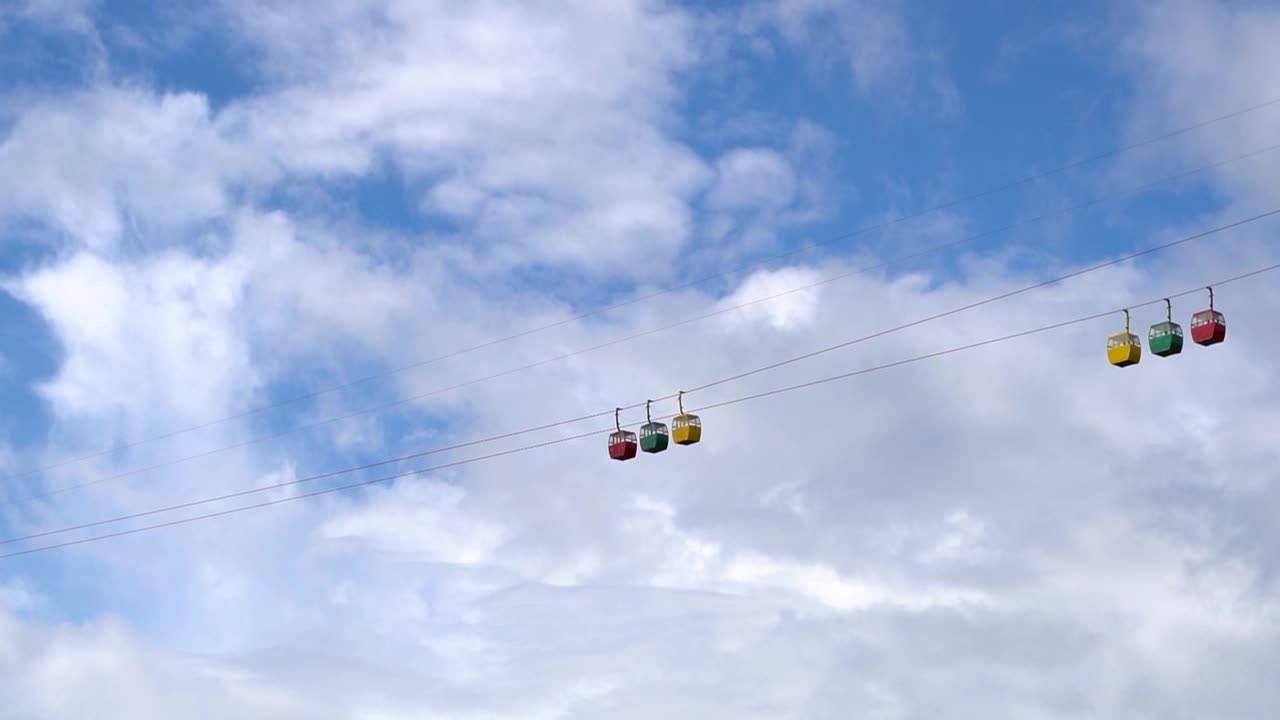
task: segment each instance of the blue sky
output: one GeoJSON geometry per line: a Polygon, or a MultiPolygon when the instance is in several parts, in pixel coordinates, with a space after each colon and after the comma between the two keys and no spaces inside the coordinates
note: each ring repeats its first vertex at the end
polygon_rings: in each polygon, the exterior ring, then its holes
{"type": "MultiPolygon", "coordinates": [[[[728,256],[693,245],[685,257],[689,261],[653,278],[659,285],[680,282],[817,240],[834,254],[865,246],[883,251],[919,233],[917,222],[831,243],[856,229],[1114,147],[1133,98],[1122,77],[1091,52],[1090,40],[1075,29],[1108,22],[1104,7],[1060,17],[999,2],[979,7],[903,7],[901,21],[912,29],[915,55],[926,58],[862,96],[850,89],[854,68],[839,55],[845,40],[838,28],[817,31],[812,39],[820,54],[787,42],[784,32],[766,27],[757,37],[769,50],[757,52],[740,39],[720,33],[724,65],[688,68],[674,79],[688,93],[673,121],[675,135],[704,157],[714,157],[744,142],[774,145],[780,122],[799,118],[824,133],[816,161],[796,178],[820,183],[824,192],[812,217],[779,229],[774,244],[728,256]]],[[[96,52],[81,31],[50,27],[43,18],[20,19],[8,25],[6,37],[24,50],[9,54],[9,91],[70,92],[91,86],[102,77],[91,57],[105,60],[118,81],[163,91],[205,96],[212,112],[248,98],[271,80],[216,12],[143,12],[130,4],[104,3],[88,11],[101,47],[96,52]]],[[[311,205],[414,244],[423,235],[443,234],[465,244],[465,231],[447,218],[418,210],[416,198],[431,180],[407,178],[389,157],[361,177],[319,183],[286,181],[260,199],[263,209],[298,210],[311,205]]],[[[18,446],[39,445],[54,427],[31,389],[58,366],[59,344],[36,314],[7,298],[4,308],[5,329],[23,343],[6,343],[9,375],[4,387],[11,437],[18,446]]],[[[1192,215],[1212,206],[1212,197],[1192,193],[1110,206],[1057,223],[1071,240],[1047,248],[1067,262],[1079,262],[1144,244],[1142,216],[1192,215]]],[[[1047,188],[1021,188],[962,205],[948,214],[963,234],[998,227],[1054,202],[1090,199],[1107,167],[1102,165],[1050,180],[1047,188]]],[[[629,284],[594,285],[584,293],[567,273],[545,267],[513,270],[511,278],[537,292],[563,297],[581,310],[627,297],[629,284]]],[[[270,404],[340,380],[324,371],[275,381],[264,398],[270,404]]],[[[1014,247],[1034,252],[1054,235],[1035,228],[1027,233],[1002,233],[964,248],[984,250],[1014,247]]],[[[311,419],[319,407],[304,402],[253,421],[252,433],[268,433],[311,419]]],[[[28,255],[20,242],[30,225],[11,225],[6,266],[16,270],[28,255]]],[[[735,226],[719,243],[729,247],[757,226],[750,208],[741,208],[735,226]]],[[[380,370],[377,358],[361,359],[359,352],[343,361],[343,373],[357,376],[380,370]]],[[[366,383],[354,408],[373,405],[391,396],[366,383]]],[[[312,456],[325,445],[300,438],[293,447],[312,456]]],[[[341,458],[324,458],[323,465],[372,459],[358,451],[341,458]]],[[[906,267],[951,267],[943,254],[906,267]]],[[[424,417],[387,416],[390,429],[424,417]]],[[[135,232],[175,232],[171,228],[152,229],[139,217],[135,232]]],[[[939,243],[925,232],[916,247],[939,243]]],[[[44,246],[31,244],[36,259],[44,246]]]]}
{"type": "MultiPolygon", "coordinates": [[[[785,28],[763,27],[749,39],[718,28],[703,31],[720,44],[714,65],[688,67],[672,79],[686,93],[669,121],[672,133],[702,157],[713,158],[743,144],[786,145],[778,131],[788,122],[801,121],[817,135],[811,163],[797,170],[793,180],[821,187],[807,216],[766,230],[774,236],[763,246],[743,238],[763,225],[751,206],[738,207],[726,236],[712,239],[701,226],[678,264],[647,275],[646,282],[667,286],[728,269],[749,268],[754,260],[816,241],[836,256],[864,247],[889,255],[897,244],[916,250],[1107,193],[1109,163],[1098,163],[1030,187],[1001,192],[948,210],[940,228],[927,222],[938,214],[836,242],[855,230],[1113,148],[1122,142],[1133,99],[1129,79],[1101,56],[1109,29],[1092,38],[1082,28],[1108,28],[1116,17],[1103,6],[1061,14],[996,2],[950,8],[904,5],[897,21],[910,28],[910,51],[859,94],[843,29],[815,27],[808,48],[788,41],[785,28]]],[[[187,8],[154,13],[126,3],[89,4],[85,19],[96,29],[91,41],[77,23],[61,28],[39,15],[8,21],[4,37],[23,51],[7,54],[7,89],[12,96],[70,93],[95,87],[105,74],[120,83],[162,93],[196,93],[216,112],[271,87],[282,68],[266,69],[259,53],[245,46],[218,11],[187,8]]],[[[433,235],[466,245],[466,227],[419,207],[419,197],[432,183],[431,176],[410,178],[391,156],[378,159],[366,174],[333,179],[287,178],[256,197],[261,210],[312,212],[387,235],[394,245],[429,243],[433,235]]],[[[1194,218],[1219,202],[1202,184],[1174,193],[1157,193],[966,244],[959,252],[1017,250],[1031,253],[1031,269],[1048,253],[1066,263],[1078,263],[1144,246],[1151,216],[1163,223],[1194,218]]],[[[9,436],[18,447],[39,446],[56,428],[32,390],[57,367],[61,348],[37,313],[6,296],[3,308],[6,333],[22,342],[6,342],[7,377],[3,387],[9,436]]],[[[538,263],[511,269],[509,279],[531,292],[562,298],[580,311],[624,299],[635,290],[624,274],[603,285],[574,283],[575,271],[538,263]]],[[[273,382],[261,400],[269,404],[385,368],[377,357],[330,347],[342,357],[341,375],[306,366],[273,382]]],[[[49,244],[27,240],[50,231],[37,220],[10,218],[4,265],[12,272],[49,257],[49,244]]],[[[302,402],[254,419],[250,432],[262,435],[313,419],[320,406],[302,402]]],[[[142,233],[141,245],[177,243],[209,226],[150,227],[146,217],[136,217],[126,234],[142,233]]],[[[932,268],[955,274],[954,251],[895,266],[893,270],[932,268]]],[[[395,395],[366,382],[350,409],[379,404],[395,395]]],[[[1168,118],[1172,128],[1237,108],[1214,107],[1195,117],[1168,118]]],[[[386,417],[388,429],[431,419],[412,413],[386,417]]],[[[354,447],[351,455],[323,458],[322,465],[371,459],[354,447]]],[[[299,438],[295,449],[312,456],[326,444],[299,438]]],[[[696,194],[691,205],[703,218],[715,212],[696,194]]],[[[716,294],[730,291],[733,276],[709,285],[716,294]]],[[[1204,131],[1219,134],[1230,122],[1204,131]]],[[[821,16],[802,21],[822,25],[821,16]]]]}
{"type": "MultiPolygon", "coordinates": [[[[953,307],[1271,208],[1280,180],[1271,154],[1233,163],[1133,196],[900,262],[896,258],[1275,144],[1275,106],[853,238],[853,231],[1275,98],[1275,8],[1194,0],[1139,4],[786,0],[733,3],[450,2],[237,0],[152,7],[102,0],[23,0],[0,11],[0,531],[9,538],[275,483],[644,400],[953,307]],[[883,262],[888,268],[553,363],[545,359],[883,262]],[[553,328],[330,393],[317,391],[544,325],[553,328]],[[583,319],[575,315],[712,274],[708,282],[583,319]],[[223,447],[214,457],[138,471],[223,447]]],[[[1235,705],[1235,717],[1261,717],[1276,691],[1249,673],[1276,634],[1270,557],[1249,552],[1276,539],[1267,519],[1246,511],[1275,502],[1274,443],[1256,431],[1280,417],[1268,328],[1280,298],[1266,279],[1222,290],[1231,342],[1119,373],[1098,359],[1114,319],[1035,340],[708,414],[707,443],[630,463],[607,463],[595,438],[250,513],[0,562],[0,641],[23,649],[0,663],[0,689],[28,718],[71,718],[111,695],[135,718],[170,717],[198,706],[239,717],[626,716],[620,708],[692,718],[828,717],[840,706],[904,718],[943,707],[1059,718],[1157,712],[1137,687],[1198,711],[1235,705]],[[1190,686],[1181,668],[1201,668],[1212,646],[1240,681],[1190,686]],[[1202,377],[1236,378],[1219,396],[1186,391],[1202,377]],[[681,681],[661,670],[691,658],[704,669],[681,681]],[[116,669],[97,678],[82,662],[97,651],[116,669]],[[1096,697],[1059,702],[1073,685],[1101,687],[1096,697]],[[1148,409],[1151,397],[1169,398],[1158,416],[1102,411],[1148,409]],[[938,653],[925,661],[909,652],[927,635],[938,653]],[[972,641],[1001,629],[1008,646],[972,641]],[[361,677],[383,700],[355,693],[361,677]]],[[[1273,224],[1261,224],[690,398],[698,406],[1168,294],[1277,261],[1273,224]]],[[[583,424],[324,481],[335,485],[592,429],[583,424]]],[[[1200,298],[1175,304],[1181,318],[1204,303],[1200,298]]]]}
{"type": "MultiPolygon", "coordinates": [[[[1114,148],[1123,137],[1133,98],[1130,80],[1102,55],[1119,14],[1100,3],[1064,12],[1000,1],[958,6],[903,5],[900,12],[918,61],[863,95],[850,87],[854,70],[840,53],[844,39],[836,26],[815,32],[813,43],[822,53],[790,43],[778,28],[765,28],[752,38],[767,51],[721,29],[707,32],[721,44],[715,66],[693,66],[674,78],[687,93],[671,121],[673,134],[706,158],[745,143],[777,144],[780,124],[799,119],[821,130],[822,144],[797,179],[823,187],[810,216],[779,229],[769,246],[721,252],[694,243],[678,265],[653,280],[671,284],[730,268],[749,267],[753,259],[815,241],[836,255],[864,246],[883,251],[908,238],[919,248],[939,244],[925,222],[910,222],[839,241],[854,230],[1114,148]]],[[[5,89],[12,93],[63,93],[94,86],[104,72],[119,82],[169,93],[198,93],[214,113],[272,85],[271,72],[216,11],[196,5],[156,12],[128,3],[90,3],[87,18],[97,30],[91,42],[77,26],[59,28],[40,15],[10,19],[5,28],[5,44],[20,50],[6,54],[5,89]]],[[[437,233],[466,244],[466,229],[443,216],[420,210],[417,199],[432,180],[407,177],[392,158],[383,158],[365,175],[325,181],[284,181],[258,199],[259,208],[329,212],[412,244],[437,233]]],[[[1221,202],[1195,182],[1119,203],[1111,203],[1021,232],[1004,232],[964,245],[964,251],[1015,248],[1050,253],[1066,262],[1079,262],[1143,246],[1153,214],[1164,221],[1190,219],[1221,202]]],[[[1031,187],[1022,187],[958,206],[944,215],[951,230],[975,233],[1106,193],[1108,163],[1098,163],[1031,187]]],[[[49,420],[28,390],[57,364],[57,345],[33,314],[6,298],[3,325],[27,340],[6,354],[11,373],[4,387],[5,406],[18,409],[11,436],[21,444],[41,441],[49,420]]],[[[583,287],[552,265],[513,269],[511,280],[586,309],[625,298],[635,287],[626,282],[583,287]]],[[[3,266],[13,271],[47,252],[47,245],[23,239],[46,231],[36,222],[10,222],[3,266]]],[[[743,234],[759,229],[753,213],[743,207],[727,236],[715,244],[732,248],[743,234]]],[[[893,269],[939,268],[954,273],[946,252],[893,269]]],[[[1168,118],[1173,127],[1237,108],[1205,108],[1204,116],[1168,118]]],[[[149,229],[145,218],[136,218],[136,232],[170,234],[174,228],[149,229]]],[[[354,360],[348,371],[358,374],[377,370],[354,360]]],[[[287,378],[272,399],[292,395],[287,378]]],[[[1225,122],[1204,132],[1219,134],[1232,126],[1225,122]]],[[[695,197],[692,206],[708,214],[705,202],[695,197]]]]}

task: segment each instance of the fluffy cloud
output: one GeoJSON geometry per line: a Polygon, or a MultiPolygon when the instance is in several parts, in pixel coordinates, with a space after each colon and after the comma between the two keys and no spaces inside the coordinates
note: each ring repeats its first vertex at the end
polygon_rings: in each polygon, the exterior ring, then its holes
{"type": "Polygon", "coordinates": [[[694,59],[689,21],[676,11],[653,11],[636,2],[605,7],[588,3],[552,8],[408,3],[334,4],[327,14],[310,3],[230,4],[225,15],[244,41],[262,44],[265,68],[290,68],[283,79],[269,73],[266,91],[211,112],[203,99],[192,95],[158,96],[123,90],[96,90],[19,113],[15,127],[0,147],[5,166],[30,168],[37,175],[6,174],[9,211],[50,218],[78,238],[97,245],[118,242],[130,216],[194,222],[225,212],[227,192],[240,187],[262,190],[283,177],[360,178],[388,159],[422,195],[425,208],[448,215],[467,227],[467,248],[499,270],[532,261],[575,265],[610,275],[646,274],[653,265],[635,260],[668,258],[690,235],[689,199],[707,183],[708,171],[698,157],[665,133],[676,91],[675,74],[694,59]]]}
{"type": "MultiPolygon", "coordinates": [[[[1275,460],[1267,443],[1233,445],[1233,455],[1202,457],[1198,435],[1216,445],[1273,411],[1274,389],[1255,359],[1280,349],[1261,329],[1280,297],[1254,284],[1251,307],[1220,299],[1232,322],[1231,344],[1120,372],[1099,357],[1105,322],[726,411],[707,411],[707,443],[629,464],[609,464],[597,439],[496,461],[375,492],[364,500],[340,499],[164,531],[162,550],[130,564],[153,540],[101,543],[81,551],[135,586],[120,611],[153,614],[154,637],[222,655],[215,663],[164,661],[169,673],[217,706],[273,718],[272,696],[294,711],[330,691],[332,717],[367,717],[382,712],[568,717],[602,712],[822,716],[846,698],[901,715],[949,697],[975,712],[1024,709],[1052,717],[1131,710],[1136,687],[1182,687],[1197,658],[1214,647],[1243,672],[1273,632],[1272,601],[1249,590],[1269,559],[1232,552],[1188,578],[1186,567],[1206,560],[1204,538],[1176,518],[1189,509],[1169,491],[1222,492],[1206,464],[1220,460],[1249,497],[1273,503],[1275,486],[1255,469],[1275,460]],[[1219,373],[1242,380],[1224,396],[1166,392],[1176,379],[1219,373]],[[1051,711],[1063,666],[1102,691],[1051,711]],[[1187,424],[1182,417],[1212,416],[1262,397],[1261,415],[1187,424]],[[362,699],[363,667],[387,668],[394,679],[374,684],[382,700],[362,699]],[[1162,421],[1143,411],[1142,397],[1166,404],[1162,421]],[[1001,674],[966,690],[991,663],[1001,674]],[[1155,457],[1178,471],[1144,473],[1155,457]]],[[[1199,273],[1157,266],[1151,273],[1115,272],[769,376],[690,402],[704,403],[797,379],[898,358],[1093,309],[1104,285],[1144,299],[1203,280],[1199,273]]],[[[829,288],[808,324],[777,329],[761,317],[750,340],[753,354],[773,357],[884,327],[988,294],[993,286],[926,288],[865,278],[829,288]],[[841,312],[867,296],[893,299],[869,317],[841,312]]],[[[18,679],[52,665],[70,669],[43,682],[67,688],[68,676],[97,677],[85,657],[120,655],[116,685],[153,698],[137,707],[153,713],[176,709],[151,686],[133,684],[160,652],[122,625],[78,628],[53,643],[47,630],[19,623],[28,651],[18,679]]],[[[655,338],[578,370],[575,385],[605,389],[581,408],[735,370],[737,352],[705,352],[673,364],[668,339],[655,338]],[[626,381],[610,380],[617,367],[629,367],[626,381]]],[[[579,411],[565,404],[558,384],[529,393],[479,393],[473,399],[478,426],[496,428],[579,411]]],[[[714,323],[697,331],[700,347],[731,349],[742,326],[714,323]]],[[[34,716],[61,717],[53,704],[34,716]]],[[[147,507],[159,493],[133,500],[147,507]]]]}
{"type": "Polygon", "coordinates": [[[148,245],[175,244],[175,233],[230,211],[229,196],[235,185],[268,169],[251,148],[232,141],[217,125],[203,96],[192,94],[158,95],[142,89],[97,88],[60,98],[40,99],[17,114],[13,127],[0,144],[0,164],[11,170],[0,177],[0,214],[34,218],[57,228],[76,244],[109,252],[127,240],[148,245]]]}
{"type": "Polygon", "coordinates": [[[232,4],[233,18],[267,54],[268,66],[303,74],[302,82],[238,110],[288,167],[307,173],[364,172],[379,157],[388,156],[411,177],[437,186],[424,196],[425,206],[467,224],[470,246],[490,249],[499,269],[529,260],[572,264],[613,274],[643,273],[648,264],[636,260],[668,258],[689,236],[688,200],[708,182],[703,161],[664,133],[678,89],[676,74],[695,60],[694,31],[685,14],[640,3],[548,3],[514,7],[496,2],[473,5],[409,2],[332,4],[333,13],[318,13],[313,3],[232,4]]]}
{"type": "MultiPolygon", "coordinates": [[[[928,46],[927,38],[921,37],[922,23],[909,15],[910,4],[896,0],[860,0],[849,2],[830,0],[780,0],[750,4],[738,26],[751,35],[761,36],[775,30],[786,44],[810,49],[810,62],[825,72],[833,60],[841,61],[859,92],[899,107],[931,108],[942,113],[954,113],[959,109],[960,99],[943,57],[928,46]]],[[[769,42],[761,40],[758,45],[769,48],[769,42]]]]}
{"type": "Polygon", "coordinates": [[[775,151],[765,148],[739,148],[727,154],[718,161],[720,183],[710,192],[710,202],[715,207],[742,209],[786,207],[792,202],[796,193],[797,180],[789,163],[775,151]]]}
{"type": "MultiPolygon", "coordinates": [[[[1141,81],[1134,84],[1138,100],[1129,131],[1134,138],[1168,131],[1182,119],[1208,119],[1215,113],[1205,108],[1243,108],[1280,98],[1280,79],[1266,70],[1280,61],[1280,51],[1271,40],[1280,29],[1280,14],[1263,5],[1220,4],[1203,0],[1170,0],[1140,6],[1134,17],[1125,17],[1126,26],[1134,29],[1123,34],[1121,45],[1122,61],[1141,81]]],[[[1278,105],[1193,133],[1173,152],[1200,161],[1212,157],[1223,157],[1275,143],[1273,128],[1280,113],[1278,105]]],[[[1280,180],[1275,163],[1257,162],[1228,166],[1217,173],[1216,181],[1226,197],[1234,202],[1257,207],[1269,203],[1280,180]]],[[[1123,165],[1133,172],[1148,172],[1151,165],[1169,161],[1169,152],[1150,153],[1145,164],[1131,160],[1123,165]]]]}
{"type": "Polygon", "coordinates": [[[68,28],[84,31],[92,28],[89,11],[96,0],[16,0],[0,10],[0,23],[23,21],[68,28]]]}

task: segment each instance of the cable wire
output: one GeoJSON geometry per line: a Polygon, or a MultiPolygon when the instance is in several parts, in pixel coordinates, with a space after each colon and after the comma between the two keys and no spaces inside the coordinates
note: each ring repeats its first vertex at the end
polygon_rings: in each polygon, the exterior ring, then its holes
{"type": "MultiPolygon", "coordinates": [[[[385,476],[312,491],[296,495],[120,531],[1,554],[1,560],[190,523],[387,482],[393,480],[464,465],[609,433],[615,430],[613,426],[437,465],[409,470],[385,476]]],[[[1164,303],[1165,299],[1178,298],[1203,291],[1204,286],[1200,285],[1193,289],[1134,304],[948,349],[719,402],[695,408],[697,412],[721,408],[952,354],[1087,322],[1128,310],[1164,303]]],[[[419,454],[313,477],[284,482],[227,495],[184,503],[61,529],[45,531],[3,541],[0,544],[9,544],[166,513],[299,484],[305,482],[420,456],[419,454]]],[[[1210,283],[1218,287],[1280,269],[1280,263],[1210,283]]],[[[632,422],[622,427],[634,427],[642,423],[632,422]]],[[[659,416],[660,420],[671,419],[674,415],[659,416]]],[[[581,417],[592,418],[614,411],[581,417]]]]}
{"type": "MultiPolygon", "coordinates": [[[[299,425],[206,451],[169,460],[18,498],[11,504],[19,504],[43,499],[141,473],[185,463],[338,422],[388,410],[440,394],[501,378],[573,357],[593,352],[774,300],[841,280],[867,273],[996,234],[1079,211],[1097,204],[1131,196],[1165,183],[1178,180],[1232,163],[1280,150],[1280,144],[1275,144],[1163,178],[1114,194],[1099,196],[1082,203],[1065,207],[911,253],[834,275],[770,295],[683,319],[678,321],[610,340],[600,344],[567,352],[513,368],[362,409],[299,425]]],[[[971,308],[965,307],[847,343],[842,347],[920,324],[971,308]]],[[[1008,296],[999,296],[970,307],[976,307],[1008,296]]],[[[809,356],[805,356],[782,362],[788,365],[809,356]]],[[[755,374],[777,366],[770,366],[747,373],[755,374]]],[[[729,380],[725,380],[693,389],[704,389],[729,380]]],[[[1035,289],[1040,286],[1031,286],[1013,294],[1035,289]]]]}
{"type": "Polygon", "coordinates": [[[7,477],[5,481],[24,478],[49,470],[74,464],[215,426],[328,394],[508,342],[613,310],[643,302],[779,259],[815,248],[839,242],[1024,185],[1146,146],[1176,137],[1208,126],[1280,104],[1280,97],[1201,121],[1146,139],[1118,147],[1044,171],[1027,175],[997,186],[965,195],[906,214],[893,217],[825,240],[802,244],[795,248],[754,260],[749,263],[625,300],[606,305],[556,321],[419,361],[326,387],[162,434],[70,458],[7,477]]]}
{"type": "Polygon", "coordinates": [[[930,316],[856,339],[840,343],[688,389],[687,394],[707,389],[791,364],[882,336],[956,314],[1089,273],[1133,259],[1177,246],[1214,234],[1279,214],[1280,208],[1166,243],[1139,251],[1076,271],[930,316]]]}
{"type": "MultiPolygon", "coordinates": [[[[1206,289],[1203,285],[1193,289],[1166,296],[1160,299],[1129,305],[1121,309],[1115,309],[982,341],[864,369],[840,374],[750,395],[697,408],[702,411],[724,407],[869,373],[997,343],[1075,325],[1113,315],[1126,309],[1130,310],[1163,303],[1168,299],[1174,299],[1200,293],[1206,289]]],[[[1224,285],[1280,269],[1280,263],[1211,283],[1215,287],[1224,285]]]]}

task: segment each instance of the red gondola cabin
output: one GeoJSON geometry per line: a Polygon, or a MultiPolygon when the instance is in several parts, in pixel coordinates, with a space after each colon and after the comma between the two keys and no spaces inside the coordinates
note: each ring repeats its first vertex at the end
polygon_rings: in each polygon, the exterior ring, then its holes
{"type": "Polygon", "coordinates": [[[1199,311],[1193,315],[1191,322],[1191,335],[1194,342],[1203,346],[1213,345],[1224,341],[1226,332],[1226,326],[1223,314],[1213,309],[1199,311]]]}
{"type": "Polygon", "coordinates": [[[618,431],[610,434],[609,445],[609,454],[611,459],[618,460],[628,460],[636,457],[638,446],[636,433],[628,431],[618,431]]]}

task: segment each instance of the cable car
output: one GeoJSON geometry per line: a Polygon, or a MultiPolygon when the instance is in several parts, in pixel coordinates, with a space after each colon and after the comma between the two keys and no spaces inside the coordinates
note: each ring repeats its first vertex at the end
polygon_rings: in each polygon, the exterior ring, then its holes
{"type": "Polygon", "coordinates": [[[1182,351],[1184,340],[1183,332],[1179,324],[1172,321],[1171,314],[1171,302],[1166,297],[1167,311],[1167,320],[1153,324],[1150,329],[1148,340],[1151,352],[1158,356],[1165,357],[1178,354],[1182,351]]]}
{"type": "Polygon", "coordinates": [[[636,433],[629,431],[622,430],[618,416],[620,408],[615,410],[615,423],[618,429],[610,434],[608,447],[610,459],[623,461],[635,458],[637,453],[637,442],[636,433]]]}
{"type": "Polygon", "coordinates": [[[1191,333],[1193,341],[1203,346],[1213,345],[1225,341],[1226,325],[1224,315],[1214,309],[1214,299],[1212,287],[1206,287],[1209,292],[1210,304],[1209,309],[1198,312],[1193,315],[1191,321],[1191,333]]]}
{"type": "Polygon", "coordinates": [[[1130,332],[1130,323],[1129,312],[1125,309],[1126,327],[1124,332],[1114,334],[1108,337],[1107,353],[1109,362],[1118,367],[1125,367],[1139,363],[1141,358],[1142,346],[1138,337],[1130,332]]]}
{"type": "Polygon", "coordinates": [[[683,391],[680,391],[678,398],[680,413],[672,421],[672,432],[674,443],[681,445],[691,445],[700,441],[702,429],[700,419],[697,415],[689,414],[684,411],[682,401],[683,391]]]}
{"type": "Polygon", "coordinates": [[[640,450],[649,453],[658,453],[667,449],[669,441],[668,427],[663,423],[651,421],[650,408],[651,401],[646,401],[646,411],[647,423],[641,427],[640,436],[640,450]]]}

